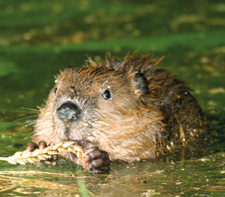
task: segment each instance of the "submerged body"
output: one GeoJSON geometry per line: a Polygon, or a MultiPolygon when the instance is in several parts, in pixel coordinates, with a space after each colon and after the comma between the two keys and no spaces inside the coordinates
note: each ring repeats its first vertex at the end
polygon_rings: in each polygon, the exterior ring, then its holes
{"type": "Polygon", "coordinates": [[[138,56],[134,54],[121,60],[116,60],[110,56],[106,58],[105,62],[98,64],[90,60],[90,64],[80,68],[67,68],[57,77],[55,86],[50,93],[44,108],[40,110],[40,114],[36,124],[33,139],[36,144],[41,141],[57,143],[68,140],[81,141],[85,141],[88,146],[98,146],[100,150],[106,151],[109,155],[110,160],[119,160],[131,162],[143,159],[155,158],[164,151],[195,140],[205,134],[209,129],[206,119],[200,107],[195,99],[190,93],[184,82],[180,81],[166,70],[157,68],[157,66],[161,59],[149,59],[149,55],[142,56],[138,56]]]}

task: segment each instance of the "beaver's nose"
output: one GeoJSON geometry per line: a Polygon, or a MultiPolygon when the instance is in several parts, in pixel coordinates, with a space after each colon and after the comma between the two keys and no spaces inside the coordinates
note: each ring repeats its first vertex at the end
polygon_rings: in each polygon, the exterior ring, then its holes
{"type": "Polygon", "coordinates": [[[67,102],[63,103],[58,109],[57,107],[57,114],[58,118],[63,120],[66,121],[73,121],[79,119],[81,115],[81,109],[75,104],[71,102],[67,102]]]}

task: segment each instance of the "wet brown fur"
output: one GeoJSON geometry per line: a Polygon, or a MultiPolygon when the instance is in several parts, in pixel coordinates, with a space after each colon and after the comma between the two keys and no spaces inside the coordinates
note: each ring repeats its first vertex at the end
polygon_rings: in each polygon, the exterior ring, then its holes
{"type": "Polygon", "coordinates": [[[33,141],[37,143],[44,140],[48,143],[52,142],[57,143],[67,140],[87,140],[90,144],[99,146],[99,148],[108,152],[111,160],[123,160],[129,162],[142,159],[155,158],[165,150],[171,149],[183,144],[184,145],[201,137],[209,130],[209,126],[201,109],[187,87],[184,82],[180,81],[166,70],[156,68],[162,58],[156,59],[150,59],[149,55],[139,56],[135,54],[126,57],[121,60],[116,60],[109,54],[103,63],[98,64],[90,59],[89,64],[82,68],[68,68],[58,76],[55,87],[51,91],[44,108],[40,110],[40,114],[35,127],[33,141]],[[82,110],[82,118],[72,123],[65,123],[58,119],[55,112],[58,107],[67,100],[75,102],[79,105],[82,110]],[[103,99],[102,94],[107,89],[111,90],[112,98],[108,100],[103,99]],[[147,87],[142,87],[145,80],[147,83],[147,87]],[[57,93],[55,93],[57,87],[57,93]]]}

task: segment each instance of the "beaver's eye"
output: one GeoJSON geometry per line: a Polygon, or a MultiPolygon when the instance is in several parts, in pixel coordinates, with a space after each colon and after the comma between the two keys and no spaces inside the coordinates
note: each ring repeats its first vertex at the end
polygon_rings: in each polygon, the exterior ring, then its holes
{"type": "Polygon", "coordinates": [[[54,90],[54,94],[56,94],[58,89],[59,88],[55,88],[54,90]]]}
{"type": "Polygon", "coordinates": [[[75,90],[75,86],[70,86],[71,91],[74,91],[75,90]]]}
{"type": "Polygon", "coordinates": [[[109,90],[105,90],[103,94],[102,95],[105,100],[107,100],[111,98],[111,94],[109,90]]]}

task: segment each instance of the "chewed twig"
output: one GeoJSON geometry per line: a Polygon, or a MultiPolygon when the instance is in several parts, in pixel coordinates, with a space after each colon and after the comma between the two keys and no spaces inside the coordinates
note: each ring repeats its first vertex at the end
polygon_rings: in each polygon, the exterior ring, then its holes
{"type": "Polygon", "coordinates": [[[82,147],[78,145],[74,145],[74,141],[66,141],[52,146],[48,146],[43,149],[44,150],[35,149],[34,151],[30,151],[16,152],[13,156],[9,157],[0,157],[0,160],[4,161],[8,161],[11,164],[19,164],[24,165],[27,163],[35,163],[42,160],[46,160],[51,158],[53,154],[54,155],[58,155],[60,153],[66,153],[71,152],[75,154],[79,160],[82,160],[83,153],[83,149],[82,147]]]}

